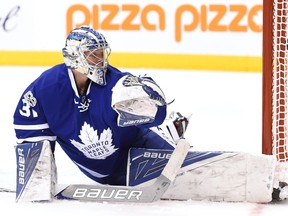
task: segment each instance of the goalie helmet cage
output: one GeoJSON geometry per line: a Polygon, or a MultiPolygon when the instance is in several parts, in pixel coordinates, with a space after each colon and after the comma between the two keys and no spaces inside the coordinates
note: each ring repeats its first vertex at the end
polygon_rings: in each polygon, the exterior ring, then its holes
{"type": "Polygon", "coordinates": [[[262,129],[262,154],[276,155],[278,162],[279,160],[280,181],[288,182],[288,171],[287,167],[288,159],[288,60],[287,42],[288,12],[288,0],[263,0],[263,69],[263,92],[262,129]]]}

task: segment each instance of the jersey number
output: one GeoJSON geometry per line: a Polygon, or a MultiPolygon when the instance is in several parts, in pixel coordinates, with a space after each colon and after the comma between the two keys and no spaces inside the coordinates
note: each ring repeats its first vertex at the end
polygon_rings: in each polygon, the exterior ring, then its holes
{"type": "Polygon", "coordinates": [[[19,110],[19,111],[22,116],[29,117],[31,116],[31,112],[32,112],[32,116],[34,117],[38,117],[38,113],[34,110],[31,107],[29,103],[26,103],[28,102],[24,99],[22,99],[23,105],[22,109],[19,110]]]}

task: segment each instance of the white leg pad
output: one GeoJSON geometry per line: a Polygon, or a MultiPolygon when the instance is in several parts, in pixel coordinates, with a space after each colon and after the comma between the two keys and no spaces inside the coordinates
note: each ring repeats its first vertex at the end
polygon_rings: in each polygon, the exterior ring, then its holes
{"type": "Polygon", "coordinates": [[[194,163],[182,168],[174,182],[167,191],[162,198],[166,199],[189,200],[189,199],[198,200],[242,202],[267,203],[271,201],[272,197],[276,160],[275,156],[261,155],[254,155],[246,153],[230,153],[228,152],[221,155],[194,163]]]}
{"type": "Polygon", "coordinates": [[[44,141],[44,142],[20,144],[16,146],[17,164],[17,182],[16,197],[16,201],[48,201],[52,200],[55,187],[57,180],[57,171],[55,162],[54,157],[52,153],[49,141],[44,141]]]}

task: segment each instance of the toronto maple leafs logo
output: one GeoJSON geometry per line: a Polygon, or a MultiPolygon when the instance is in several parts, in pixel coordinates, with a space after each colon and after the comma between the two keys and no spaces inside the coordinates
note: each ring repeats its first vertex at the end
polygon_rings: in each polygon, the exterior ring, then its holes
{"type": "Polygon", "coordinates": [[[96,130],[88,124],[85,121],[84,124],[81,129],[80,132],[79,138],[81,139],[82,143],[74,140],[70,140],[73,145],[82,152],[87,158],[94,159],[105,159],[116,151],[118,150],[112,142],[112,133],[110,128],[106,129],[104,129],[102,133],[98,136],[97,130],[96,130]]]}

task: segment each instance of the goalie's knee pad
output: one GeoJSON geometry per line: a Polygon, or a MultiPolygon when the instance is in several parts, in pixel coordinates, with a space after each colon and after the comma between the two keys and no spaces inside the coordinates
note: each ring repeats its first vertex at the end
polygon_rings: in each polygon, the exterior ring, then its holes
{"type": "Polygon", "coordinates": [[[57,180],[57,172],[54,157],[51,150],[51,146],[49,141],[40,141],[42,142],[28,143],[18,144],[16,147],[17,170],[16,197],[16,201],[48,201],[52,199],[53,194],[57,180]]]}

